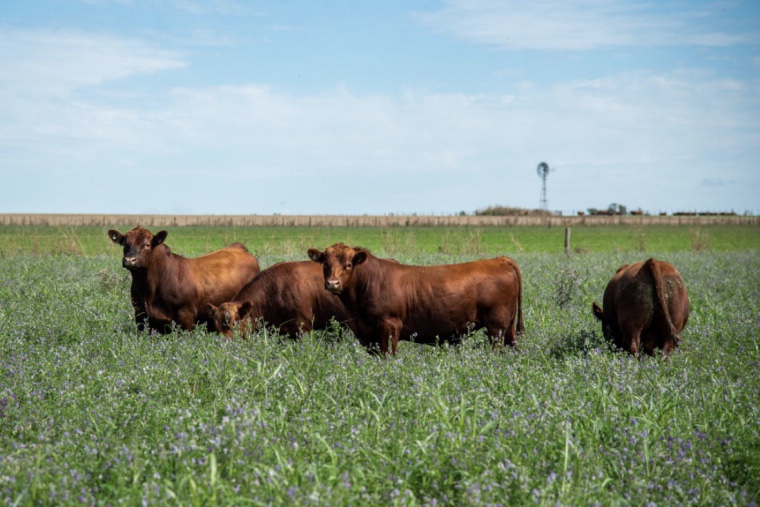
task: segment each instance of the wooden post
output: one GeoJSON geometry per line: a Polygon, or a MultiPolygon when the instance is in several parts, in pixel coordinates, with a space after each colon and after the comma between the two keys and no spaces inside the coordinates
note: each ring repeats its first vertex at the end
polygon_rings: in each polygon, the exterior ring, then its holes
{"type": "Polygon", "coordinates": [[[565,230],[565,237],[564,246],[565,254],[569,256],[570,254],[570,241],[571,231],[570,227],[566,227],[565,230]]]}

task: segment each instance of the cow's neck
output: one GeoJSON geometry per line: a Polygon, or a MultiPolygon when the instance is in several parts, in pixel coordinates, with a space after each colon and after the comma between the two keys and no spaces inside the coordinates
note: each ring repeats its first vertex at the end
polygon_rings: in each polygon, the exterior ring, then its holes
{"type": "Polygon", "coordinates": [[[343,291],[340,296],[342,302],[349,312],[355,315],[361,315],[361,312],[358,311],[360,307],[366,310],[367,304],[377,292],[375,291],[373,286],[381,276],[377,276],[377,271],[380,267],[378,261],[375,257],[368,253],[367,259],[361,264],[355,267],[353,272],[354,282],[351,287],[343,291]],[[373,272],[376,276],[370,276],[373,272]]]}
{"type": "Polygon", "coordinates": [[[247,315],[254,321],[265,317],[264,313],[264,309],[266,305],[266,300],[264,295],[263,297],[259,291],[252,297],[247,300],[253,303],[251,310],[247,315]]]}
{"type": "Polygon", "coordinates": [[[171,252],[169,248],[164,245],[160,245],[154,249],[149,269],[145,270],[132,272],[133,284],[139,288],[141,293],[145,295],[146,301],[150,303],[156,299],[156,296],[170,287],[167,281],[170,282],[178,276],[177,269],[179,268],[178,261],[181,257],[177,256],[171,252]]]}

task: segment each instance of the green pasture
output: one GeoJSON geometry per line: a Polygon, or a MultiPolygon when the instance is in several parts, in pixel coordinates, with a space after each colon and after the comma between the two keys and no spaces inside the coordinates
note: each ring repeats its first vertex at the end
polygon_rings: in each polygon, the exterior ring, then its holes
{"type": "Polygon", "coordinates": [[[159,336],[136,331],[129,299],[129,275],[120,266],[120,249],[108,240],[105,228],[0,227],[0,505],[405,505],[409,506],[472,505],[755,505],[760,497],[760,251],[757,227],[573,228],[573,255],[563,254],[564,229],[524,228],[434,229],[169,228],[168,244],[178,253],[196,255],[240,240],[260,255],[264,267],[281,260],[305,259],[305,249],[341,241],[365,246],[403,262],[426,264],[457,262],[502,253],[512,256],[523,269],[526,332],[515,350],[492,352],[483,333],[475,333],[457,347],[434,347],[402,342],[396,359],[370,357],[351,334],[338,326],[291,341],[265,330],[245,339],[225,340],[202,329],[159,336]],[[691,316],[680,348],[666,364],[661,357],[636,359],[609,349],[589,308],[618,266],[650,256],[672,262],[685,278],[691,301],[691,316]]]}
{"type": "MultiPolygon", "coordinates": [[[[223,247],[237,240],[246,244],[252,252],[262,255],[305,256],[306,249],[313,247],[324,248],[337,242],[366,247],[381,255],[406,255],[439,253],[454,255],[509,255],[534,252],[557,253],[564,251],[565,227],[493,227],[340,227],[320,228],[298,227],[165,227],[170,232],[167,241],[175,253],[193,256],[223,247]]],[[[581,226],[570,228],[570,249],[572,253],[705,251],[730,252],[760,249],[760,227],[747,225],[653,226],[581,226]]],[[[28,253],[85,255],[112,254],[119,249],[107,239],[107,227],[0,226],[0,254],[28,253]]]]}

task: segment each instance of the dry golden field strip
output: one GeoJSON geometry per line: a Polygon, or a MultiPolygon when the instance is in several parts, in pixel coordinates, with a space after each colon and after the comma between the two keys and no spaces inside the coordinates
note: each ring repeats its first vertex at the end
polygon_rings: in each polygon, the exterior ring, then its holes
{"type": "Polygon", "coordinates": [[[257,226],[336,227],[344,226],[353,227],[439,226],[563,226],[596,225],[600,226],[617,225],[760,225],[760,216],[720,215],[688,216],[547,216],[448,216],[426,215],[177,215],[117,214],[0,214],[0,225],[96,226],[132,226],[139,224],[145,227],[194,226],[215,226],[253,227],[257,226]]]}

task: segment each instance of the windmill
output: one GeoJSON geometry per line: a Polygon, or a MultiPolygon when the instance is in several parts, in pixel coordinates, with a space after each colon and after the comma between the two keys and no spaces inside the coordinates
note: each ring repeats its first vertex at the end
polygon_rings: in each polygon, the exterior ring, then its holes
{"type": "Polygon", "coordinates": [[[537,172],[538,176],[542,179],[541,208],[544,210],[548,210],[548,202],[546,194],[546,183],[548,175],[551,170],[548,164],[542,161],[538,164],[537,168],[537,172]]]}

